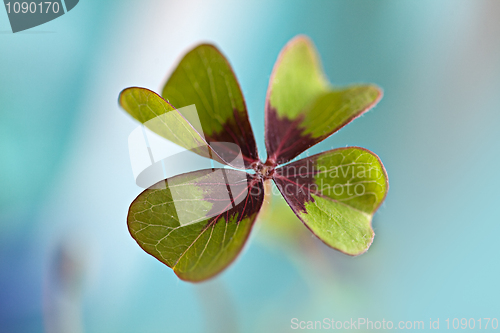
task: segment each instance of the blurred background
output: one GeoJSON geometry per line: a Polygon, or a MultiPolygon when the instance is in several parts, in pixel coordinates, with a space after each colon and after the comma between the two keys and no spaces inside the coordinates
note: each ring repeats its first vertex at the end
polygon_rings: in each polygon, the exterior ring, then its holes
{"type": "Polygon", "coordinates": [[[498,200],[500,152],[500,0],[386,1],[110,1],[82,0],[71,12],[47,24],[16,34],[11,33],[6,12],[0,9],[0,332],[291,332],[291,319],[308,320],[367,318],[371,320],[416,321],[440,318],[442,330],[445,318],[500,318],[500,265],[498,200]],[[278,53],[289,39],[301,32],[310,36],[319,50],[327,76],[335,85],[370,81],[384,88],[385,96],[376,108],[307,152],[311,154],[346,145],[364,146],[381,156],[390,178],[389,196],[374,217],[375,240],[368,253],[352,258],[328,248],[313,237],[278,196],[273,198],[271,208],[262,214],[241,257],[222,274],[206,283],[192,284],[179,281],[173,271],[142,251],[128,233],[126,225],[127,206],[143,190],[135,185],[128,155],[127,137],[137,125],[117,104],[118,93],[127,86],[142,86],[159,91],[179,57],[195,44],[205,41],[216,43],[232,63],[247,100],[251,121],[262,158],[266,157],[264,146],[264,102],[269,77],[278,53]]]}

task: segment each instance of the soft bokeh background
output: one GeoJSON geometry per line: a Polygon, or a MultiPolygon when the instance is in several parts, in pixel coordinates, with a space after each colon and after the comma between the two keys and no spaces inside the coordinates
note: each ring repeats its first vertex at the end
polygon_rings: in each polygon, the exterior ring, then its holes
{"type": "Polygon", "coordinates": [[[500,158],[500,1],[430,1],[193,1],[113,1],[81,0],[76,8],[58,19],[22,33],[11,34],[5,11],[0,9],[0,332],[289,332],[292,317],[304,320],[367,318],[371,320],[413,321],[435,319],[458,318],[500,317],[499,258],[500,220],[498,210],[500,179],[497,175],[500,158]],[[333,83],[375,82],[385,89],[385,96],[376,108],[311,150],[310,154],[345,145],[363,146],[379,154],[388,171],[391,185],[387,200],[374,217],[375,241],[368,253],[354,259],[327,248],[308,233],[278,197],[259,221],[246,248],[235,264],[214,280],[195,285],[179,281],[172,271],[141,250],[127,233],[126,209],[141,189],[134,184],[127,150],[127,137],[137,124],[118,107],[117,97],[122,88],[134,85],[159,90],[180,55],[195,44],[205,40],[217,44],[231,61],[248,102],[250,117],[262,157],[265,157],[263,128],[265,92],[272,67],[281,47],[298,32],[311,36],[321,55],[327,75],[333,83]]]}

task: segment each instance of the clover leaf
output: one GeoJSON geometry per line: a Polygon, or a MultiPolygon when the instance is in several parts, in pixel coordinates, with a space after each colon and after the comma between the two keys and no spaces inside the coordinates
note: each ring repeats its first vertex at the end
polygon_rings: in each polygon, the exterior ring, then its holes
{"type": "Polygon", "coordinates": [[[173,269],[179,278],[192,282],[205,280],[221,272],[236,258],[247,240],[264,200],[265,190],[264,182],[273,180],[288,204],[303,223],[323,242],[333,248],[350,255],[358,255],[366,251],[373,241],[372,217],[386,196],[388,189],[388,179],[384,166],[375,154],[363,148],[351,147],[335,149],[292,162],[299,154],[328,137],[375,105],[382,97],[381,89],[371,84],[334,88],[324,76],[317,53],[311,41],[306,36],[297,36],[286,45],[279,56],[270,79],[265,110],[265,135],[268,158],[264,163],[259,158],[243,95],[234,73],[225,57],[213,45],[203,44],[196,47],[185,55],[165,85],[161,96],[147,89],[135,87],[125,89],[120,95],[119,102],[128,113],[155,133],[188,150],[226,165],[224,168],[214,168],[186,173],[160,181],[140,194],[130,205],[127,221],[130,233],[142,249],[173,269]],[[196,105],[197,117],[182,111],[185,106],[196,105]]]}

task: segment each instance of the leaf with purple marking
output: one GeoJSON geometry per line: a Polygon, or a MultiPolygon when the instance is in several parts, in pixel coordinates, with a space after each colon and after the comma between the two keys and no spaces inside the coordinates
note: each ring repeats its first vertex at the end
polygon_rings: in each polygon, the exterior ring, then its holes
{"type": "Polygon", "coordinates": [[[245,172],[229,169],[213,169],[187,173],[164,180],[141,193],[131,204],[127,218],[129,231],[142,249],[173,269],[181,279],[195,282],[207,279],[220,272],[235,259],[245,243],[262,204],[264,196],[263,181],[245,172]]]}
{"type": "Polygon", "coordinates": [[[266,146],[269,160],[278,164],[286,163],[310,147],[330,136],[351,121],[374,106],[382,98],[382,92],[380,88],[374,85],[355,85],[342,89],[333,88],[329,83],[323,73],[318,55],[311,41],[303,36],[298,36],[290,41],[283,49],[275,65],[269,84],[266,105],[266,146]]]}
{"type": "Polygon", "coordinates": [[[384,168],[378,157],[367,149],[353,147],[332,150],[293,162],[277,169],[273,178],[278,188],[295,213],[312,232],[328,245],[347,254],[358,255],[366,251],[372,243],[374,234],[371,224],[372,217],[386,196],[388,188],[388,179],[384,168]]]}
{"type": "Polygon", "coordinates": [[[236,145],[240,149],[245,166],[248,170],[254,162],[258,161],[258,155],[255,141],[248,117],[245,101],[235,74],[227,60],[215,46],[207,44],[202,44],[189,51],[183,58],[168,80],[163,90],[162,95],[168,102],[176,108],[180,108],[195,104],[202,129],[207,142],[217,151],[220,156],[228,155],[232,156],[230,151],[226,151],[228,146],[220,147],[217,143],[226,142],[236,145]]]}

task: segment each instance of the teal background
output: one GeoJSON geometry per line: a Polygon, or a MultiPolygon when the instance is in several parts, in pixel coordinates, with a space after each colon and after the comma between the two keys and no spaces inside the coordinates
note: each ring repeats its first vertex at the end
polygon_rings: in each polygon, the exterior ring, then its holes
{"type": "MultiPolygon", "coordinates": [[[[500,160],[500,1],[471,1],[255,1],[249,2],[211,1],[109,1],[85,0],[64,16],[28,31],[12,34],[5,11],[0,10],[0,332],[289,332],[292,317],[301,320],[367,318],[371,320],[414,321],[440,318],[442,331],[445,318],[500,318],[499,260],[498,167],[500,160]],[[125,221],[129,203],[142,191],[134,183],[128,155],[127,136],[138,125],[117,106],[118,93],[127,86],[143,86],[159,91],[178,58],[190,47],[202,41],[214,42],[227,55],[242,85],[261,156],[265,158],[263,109],[269,75],[281,47],[299,32],[310,36],[320,51],[326,74],[335,85],[371,81],[383,87],[385,95],[378,107],[310,150],[310,154],[345,145],[365,146],[379,155],[387,168],[391,184],[388,197],[374,218],[375,242],[366,254],[353,258],[328,249],[306,234],[296,242],[266,228],[267,217],[259,222],[246,249],[233,266],[212,281],[195,285],[179,281],[171,270],[143,252],[128,234],[125,221]]],[[[290,217],[291,228],[305,229],[290,217]]]]}

